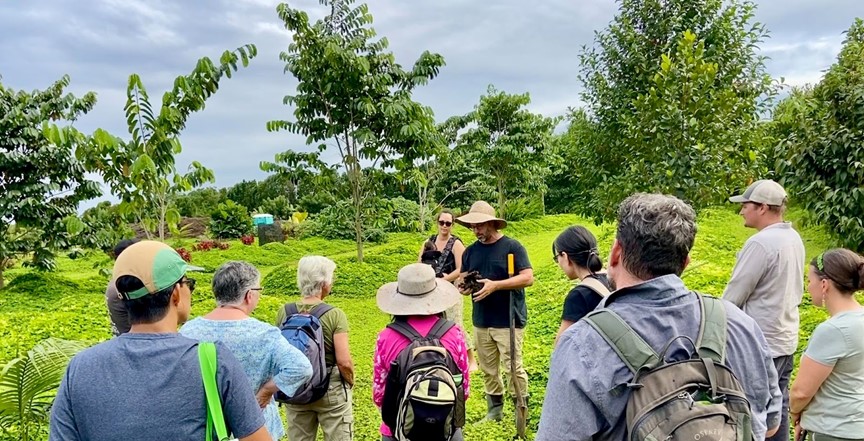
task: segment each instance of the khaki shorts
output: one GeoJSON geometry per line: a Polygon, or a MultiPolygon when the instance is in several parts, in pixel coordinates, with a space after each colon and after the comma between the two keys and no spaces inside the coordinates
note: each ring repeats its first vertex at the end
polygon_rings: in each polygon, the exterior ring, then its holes
{"type": "Polygon", "coordinates": [[[338,369],[333,367],[327,393],[318,401],[304,405],[285,404],[287,432],[289,441],[315,441],[319,425],[326,441],[351,441],[353,437],[353,427],[352,390],[347,384],[343,384],[338,369]]]}

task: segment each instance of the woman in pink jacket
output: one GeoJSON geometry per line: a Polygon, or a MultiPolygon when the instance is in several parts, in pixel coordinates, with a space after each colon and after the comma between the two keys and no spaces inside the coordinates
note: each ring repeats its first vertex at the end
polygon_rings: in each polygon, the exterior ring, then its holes
{"type": "MultiPolygon", "coordinates": [[[[464,422],[464,401],[468,398],[469,384],[467,347],[463,330],[457,325],[443,318],[444,311],[461,300],[461,295],[452,284],[435,277],[435,271],[427,264],[410,264],[399,271],[397,281],[382,286],[377,293],[377,304],[382,311],[393,316],[393,322],[379,333],[375,349],[373,376],[373,401],[382,411],[382,423],[380,429],[383,441],[394,441],[394,429],[409,430],[404,427],[396,427],[394,414],[402,395],[398,372],[402,371],[402,377],[408,374],[409,351],[399,355],[416,340],[421,347],[438,346],[446,348],[445,362],[456,386],[454,397],[457,403],[452,413],[456,428],[449,441],[462,441],[461,427],[464,422]]],[[[434,350],[422,355],[435,357],[434,350]]],[[[418,429],[414,430],[435,430],[428,428],[418,429]]]]}

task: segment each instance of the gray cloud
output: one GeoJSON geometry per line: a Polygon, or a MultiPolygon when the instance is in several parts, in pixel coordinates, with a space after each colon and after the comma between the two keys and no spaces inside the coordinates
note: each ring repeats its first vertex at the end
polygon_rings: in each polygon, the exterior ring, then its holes
{"type": "MultiPolygon", "coordinates": [[[[182,138],[184,149],[177,162],[181,169],[194,159],[214,169],[219,187],[264,176],[257,164],[288,148],[307,149],[302,138],[285,133],[266,133],[265,124],[270,119],[291,119],[291,108],[282,105],[283,96],[292,92],[297,82],[284,73],[278,52],[286,50],[292,39],[274,12],[278,2],[265,0],[232,0],[184,2],[165,0],[103,0],[84,2],[36,0],[0,2],[0,71],[4,85],[18,89],[43,88],[67,72],[72,76],[72,92],[96,91],[100,98],[96,108],[76,125],[87,132],[100,127],[127,138],[123,109],[128,74],[140,74],[155,104],[176,76],[188,73],[202,55],[217,59],[221,52],[250,42],[258,45],[259,57],[230,80],[225,80],[204,111],[192,116],[182,138]]],[[[505,91],[531,93],[533,110],[549,115],[562,114],[568,106],[579,105],[578,56],[583,45],[591,45],[594,31],[604,28],[617,10],[617,3],[606,0],[546,0],[530,4],[515,0],[480,2],[464,0],[368,0],[378,34],[387,37],[398,61],[408,67],[425,49],[443,54],[447,64],[438,78],[416,92],[416,98],[433,108],[439,120],[469,111],[490,83],[505,91]]],[[[864,15],[860,0],[792,1],[761,1],[756,18],[767,26],[772,37],[761,45],[770,73],[794,85],[818,81],[822,73],[834,60],[854,15],[864,15]]],[[[302,0],[292,5],[306,9],[314,20],[326,12],[316,0],[302,0]]]]}

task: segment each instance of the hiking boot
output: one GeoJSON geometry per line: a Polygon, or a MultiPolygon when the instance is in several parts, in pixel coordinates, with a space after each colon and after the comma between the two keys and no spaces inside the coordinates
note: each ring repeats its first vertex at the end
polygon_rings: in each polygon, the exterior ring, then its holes
{"type": "Polygon", "coordinates": [[[501,421],[503,418],[503,395],[490,395],[486,394],[487,406],[487,413],[485,417],[480,421],[501,421]]]}

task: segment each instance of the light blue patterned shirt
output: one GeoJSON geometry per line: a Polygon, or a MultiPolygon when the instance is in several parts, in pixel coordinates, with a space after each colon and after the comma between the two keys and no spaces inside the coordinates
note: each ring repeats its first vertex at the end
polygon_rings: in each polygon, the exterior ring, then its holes
{"type": "MultiPolygon", "coordinates": [[[[243,367],[243,368],[255,393],[262,385],[272,378],[279,389],[289,395],[293,394],[299,386],[311,378],[312,368],[306,357],[283,338],[278,328],[253,318],[241,320],[211,320],[199,317],[188,322],[181,327],[180,333],[188,337],[202,341],[220,342],[228,347],[243,367]]],[[[278,440],[284,435],[285,431],[275,400],[271,401],[263,411],[267,429],[273,439],[278,440]]]]}

